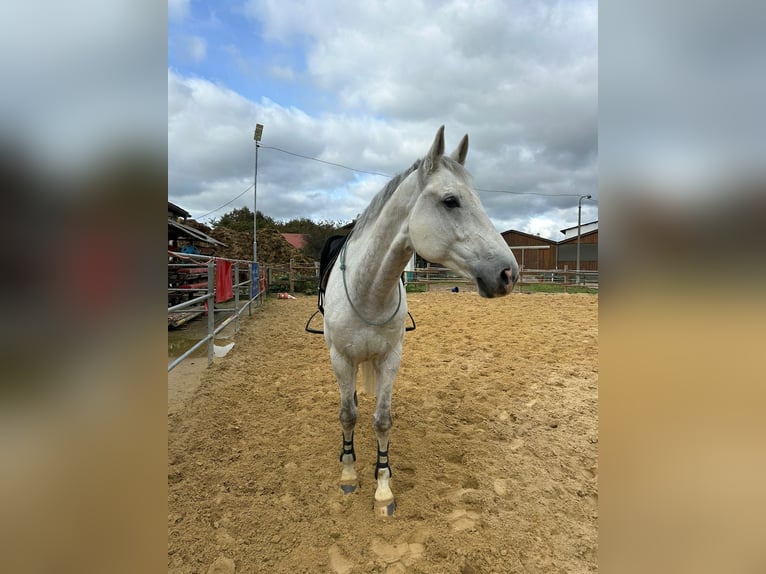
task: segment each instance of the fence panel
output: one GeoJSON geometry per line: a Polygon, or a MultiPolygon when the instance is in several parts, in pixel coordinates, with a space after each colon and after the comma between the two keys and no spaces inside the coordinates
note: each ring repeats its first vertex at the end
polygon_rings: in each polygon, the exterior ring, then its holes
{"type": "MultiPolygon", "coordinates": [[[[515,288],[522,293],[525,285],[553,284],[562,288],[566,292],[572,287],[584,287],[592,289],[598,289],[599,277],[598,271],[588,271],[580,270],[579,274],[566,266],[562,269],[525,269],[520,271],[520,278],[515,288]]],[[[425,291],[430,291],[432,287],[436,288],[448,285],[473,285],[474,281],[457,274],[453,271],[442,267],[432,266],[417,268],[405,273],[406,280],[408,285],[421,286],[425,291]]]]}
{"type": "Polygon", "coordinates": [[[578,287],[592,289],[598,289],[599,285],[599,271],[588,271],[580,270],[579,273],[575,270],[570,270],[567,265],[562,269],[525,269],[520,271],[520,278],[516,288],[522,293],[525,286],[530,286],[530,290],[534,290],[533,286],[549,284],[563,287],[564,291],[568,292],[569,288],[578,287]]]}
{"type": "Polygon", "coordinates": [[[234,321],[235,333],[239,328],[239,318],[246,309],[252,316],[252,305],[256,300],[260,301],[265,291],[265,279],[256,275],[258,268],[252,261],[210,257],[201,255],[185,254],[169,251],[168,274],[168,317],[169,327],[178,326],[202,314],[207,313],[207,331],[205,336],[168,365],[169,372],[198,349],[207,343],[208,365],[214,360],[214,337],[234,321]],[[215,305],[217,277],[216,261],[231,261],[232,298],[222,304],[233,300],[233,308],[215,305]],[[227,313],[231,315],[216,326],[215,313],[227,313]],[[241,303],[240,295],[246,294],[245,302],[241,303]],[[244,269],[239,265],[244,263],[244,269]]]}
{"type": "Polygon", "coordinates": [[[302,265],[297,265],[291,261],[291,263],[282,265],[269,265],[266,269],[266,275],[268,279],[267,293],[280,293],[284,292],[293,293],[298,292],[306,294],[316,294],[319,280],[319,266],[316,264],[310,266],[302,265]]]}

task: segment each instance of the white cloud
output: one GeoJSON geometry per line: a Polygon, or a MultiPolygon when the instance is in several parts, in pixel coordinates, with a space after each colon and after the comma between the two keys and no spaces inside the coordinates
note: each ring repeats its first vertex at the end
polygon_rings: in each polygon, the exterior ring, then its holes
{"type": "Polygon", "coordinates": [[[187,58],[194,63],[199,63],[205,59],[207,51],[207,43],[204,38],[197,36],[188,36],[183,38],[183,42],[187,58]]]}
{"type": "MultiPolygon", "coordinates": [[[[574,198],[482,193],[482,200],[498,229],[522,228],[536,216],[559,222],[544,228],[555,232],[576,222],[576,194],[597,192],[597,17],[595,1],[535,4],[489,0],[482,3],[399,0],[383,3],[252,0],[245,4],[245,15],[257,24],[264,40],[276,50],[301,53],[301,71],[281,60],[249,60],[254,84],[260,74],[293,90],[298,84],[319,111],[309,112],[280,103],[278,89],[269,91],[277,101],[249,101],[220,85],[171,73],[168,78],[179,87],[169,92],[169,110],[183,104],[183,111],[172,118],[168,141],[172,165],[184,158],[186,168],[175,170],[176,194],[197,194],[203,180],[236,176],[247,179],[253,163],[252,129],[256,121],[265,124],[263,144],[369,171],[397,173],[426,152],[438,125],[446,124],[448,146],[455,146],[464,132],[472,139],[467,165],[478,188],[554,194],[575,194],[574,198]],[[178,137],[187,143],[176,155],[171,143],[178,137]]],[[[290,156],[263,147],[259,157],[259,206],[274,217],[309,216],[327,219],[347,219],[355,216],[386,181],[290,156]],[[323,193],[334,201],[311,201],[323,193]],[[281,199],[269,205],[269,193],[281,199]]],[[[241,191],[233,188],[221,204],[241,191]]],[[[228,53],[239,55],[233,43],[228,53]]]]}
{"type": "Polygon", "coordinates": [[[181,21],[187,18],[190,13],[190,0],[168,0],[168,19],[171,21],[181,21]]]}
{"type": "Polygon", "coordinates": [[[252,75],[252,70],[250,65],[237,46],[233,44],[227,44],[222,47],[222,51],[228,55],[236,66],[241,74],[248,77],[252,75]]]}
{"type": "Polygon", "coordinates": [[[168,41],[168,50],[171,57],[186,65],[197,64],[205,60],[207,53],[207,40],[203,37],[195,35],[186,35],[181,34],[171,36],[168,41]]]}
{"type": "Polygon", "coordinates": [[[278,79],[286,81],[293,81],[295,78],[295,72],[291,67],[274,65],[269,68],[269,71],[272,76],[278,79]]]}
{"type": "Polygon", "coordinates": [[[536,217],[532,217],[529,221],[521,230],[532,235],[539,235],[545,238],[554,238],[555,234],[559,234],[560,227],[555,220],[549,217],[541,216],[536,217]]]}

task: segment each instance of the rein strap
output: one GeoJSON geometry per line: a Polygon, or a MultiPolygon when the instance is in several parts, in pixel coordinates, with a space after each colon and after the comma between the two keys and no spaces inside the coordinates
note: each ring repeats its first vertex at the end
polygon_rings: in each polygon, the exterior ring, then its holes
{"type": "MultiPolygon", "coordinates": [[[[387,320],[380,323],[372,322],[363,317],[351,300],[346,281],[345,270],[345,249],[347,241],[351,234],[345,237],[339,253],[337,252],[333,255],[332,251],[327,248],[327,259],[325,264],[325,252],[326,244],[322,254],[323,262],[326,266],[321,274],[318,289],[318,298],[317,302],[318,310],[313,313],[309,318],[305,326],[305,331],[314,334],[324,334],[324,330],[312,328],[310,325],[312,321],[317,314],[324,314],[324,294],[326,285],[331,271],[337,259],[340,259],[340,265],[346,297],[353,310],[360,319],[369,326],[383,326],[392,321],[400,309],[402,297],[400,289],[399,292],[399,299],[396,310],[387,320]]],[[[408,315],[412,324],[404,328],[406,332],[415,331],[416,325],[413,315],[408,311],[408,315]]],[[[336,238],[340,238],[342,236],[336,236],[327,241],[329,242],[336,238]]]]}
{"type": "Polygon", "coordinates": [[[351,307],[354,311],[359,319],[369,326],[383,326],[391,322],[398,313],[400,309],[402,299],[401,288],[398,288],[398,303],[396,309],[389,318],[382,322],[374,322],[364,318],[351,299],[348,289],[345,272],[346,269],[345,260],[346,247],[348,240],[343,246],[340,253],[340,265],[345,293],[348,301],[351,307]]]}

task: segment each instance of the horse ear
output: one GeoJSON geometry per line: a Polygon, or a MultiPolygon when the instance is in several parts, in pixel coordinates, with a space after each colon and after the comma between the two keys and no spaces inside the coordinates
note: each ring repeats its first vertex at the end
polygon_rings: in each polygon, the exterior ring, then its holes
{"type": "Polygon", "coordinates": [[[431,148],[423,162],[423,166],[424,170],[427,175],[435,171],[439,164],[439,160],[444,154],[445,149],[444,136],[444,124],[438,130],[431,148]]]}
{"type": "Polygon", "coordinates": [[[459,163],[459,164],[464,165],[467,156],[469,139],[467,134],[465,134],[460,143],[450,157],[459,163]]]}

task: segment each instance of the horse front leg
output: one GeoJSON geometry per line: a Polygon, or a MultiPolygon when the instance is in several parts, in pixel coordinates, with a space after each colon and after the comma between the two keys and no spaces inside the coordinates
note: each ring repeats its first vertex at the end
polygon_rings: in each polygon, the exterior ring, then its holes
{"type": "Polygon", "coordinates": [[[343,466],[341,475],[340,486],[341,490],[347,494],[355,492],[359,486],[359,480],[355,470],[355,466],[356,456],[354,448],[354,430],[357,417],[357,406],[358,404],[356,391],[354,390],[351,401],[342,396],[340,418],[342,429],[342,447],[339,459],[343,466]]]}
{"type": "Polygon", "coordinates": [[[355,468],[356,455],[354,448],[354,431],[357,419],[358,405],[356,390],[356,368],[341,356],[331,352],[331,358],[340,393],[340,400],[341,404],[339,418],[342,430],[342,446],[339,459],[342,465],[341,479],[339,485],[341,490],[347,494],[355,492],[359,486],[359,480],[355,468]]]}
{"type": "Polygon", "coordinates": [[[377,516],[392,516],[396,508],[396,504],[390,482],[392,474],[389,456],[389,439],[392,426],[391,407],[391,399],[394,379],[398,370],[399,362],[399,354],[390,360],[381,364],[378,370],[376,387],[377,403],[373,424],[377,440],[377,460],[375,470],[375,477],[377,481],[377,486],[374,498],[374,511],[377,516]]]}

